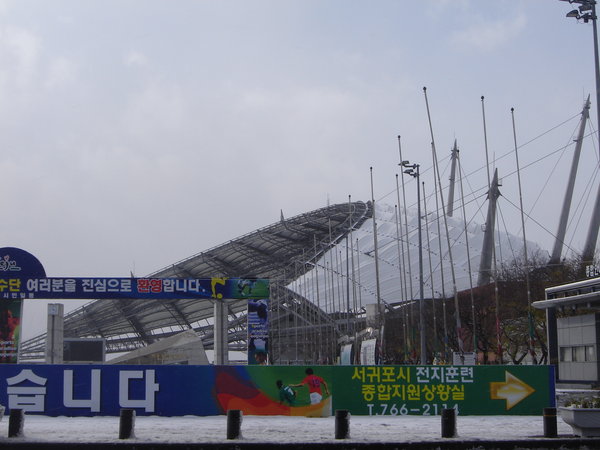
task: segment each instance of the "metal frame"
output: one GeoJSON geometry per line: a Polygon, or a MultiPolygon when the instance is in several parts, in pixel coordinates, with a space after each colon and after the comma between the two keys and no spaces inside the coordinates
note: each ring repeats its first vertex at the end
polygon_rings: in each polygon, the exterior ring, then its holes
{"type": "MultiPolygon", "coordinates": [[[[147,276],[150,277],[204,278],[217,277],[266,278],[271,280],[271,336],[272,362],[282,358],[283,351],[299,335],[289,325],[289,317],[300,319],[302,345],[313,349],[315,334],[326,331],[335,343],[344,327],[331,314],[327,314],[305,298],[285,287],[310,270],[317,259],[337,242],[373,215],[371,202],[355,202],[329,206],[287,219],[282,217],[280,221],[175,263],[147,276]],[[302,307],[290,308],[292,299],[302,307]],[[300,318],[298,311],[304,312],[300,318]]],[[[191,328],[199,334],[206,349],[213,349],[213,300],[181,299],[168,301],[111,299],[93,301],[67,314],[64,321],[65,337],[96,337],[106,339],[106,354],[131,351],[191,328]]],[[[230,350],[246,350],[246,300],[227,300],[229,321],[228,340],[230,350]]],[[[43,358],[46,338],[45,333],[21,343],[20,361],[43,358]]],[[[320,348],[310,356],[304,351],[303,360],[318,362],[314,359],[329,360],[336,354],[320,348]]]]}

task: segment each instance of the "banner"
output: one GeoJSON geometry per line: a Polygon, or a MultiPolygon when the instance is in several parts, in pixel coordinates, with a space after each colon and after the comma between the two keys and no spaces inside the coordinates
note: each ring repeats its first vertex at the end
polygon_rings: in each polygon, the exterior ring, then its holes
{"type": "Polygon", "coordinates": [[[231,299],[260,299],[269,297],[269,279],[218,278],[195,279],[189,278],[100,278],[93,277],[83,278],[47,278],[9,277],[5,274],[0,274],[0,299],[112,299],[116,298],[137,299],[171,299],[194,298],[231,299]]]}
{"type": "MultiPolygon", "coordinates": [[[[20,343],[20,339],[22,308],[22,301],[23,297],[15,293],[15,295],[0,296],[0,364],[12,364],[18,362],[18,351],[20,343]]],[[[5,247],[0,249],[0,285],[0,295],[16,286],[20,277],[45,277],[45,271],[42,265],[36,257],[25,251],[14,247],[5,247]]]]}
{"type": "Polygon", "coordinates": [[[268,364],[268,354],[269,350],[268,345],[269,338],[268,335],[269,331],[268,322],[268,299],[257,299],[259,300],[250,299],[248,302],[247,327],[248,339],[248,365],[264,365],[268,364]]]}
{"type": "Polygon", "coordinates": [[[353,350],[353,344],[346,344],[341,346],[340,357],[340,364],[343,365],[351,365],[353,361],[352,362],[353,350]]]}
{"type": "Polygon", "coordinates": [[[137,415],[181,416],[186,415],[208,416],[226,414],[227,410],[238,409],[249,415],[327,416],[337,409],[346,409],[353,415],[440,415],[443,408],[455,408],[460,415],[542,415],[543,408],[555,406],[554,375],[552,366],[227,366],[61,365],[6,365],[0,365],[0,404],[25,410],[26,414],[41,414],[51,416],[118,416],[121,408],[134,408],[137,415]]]}
{"type": "Polygon", "coordinates": [[[0,364],[13,364],[18,362],[18,351],[20,340],[21,322],[22,300],[14,300],[10,301],[2,301],[0,304],[0,364]]]}
{"type": "Polygon", "coordinates": [[[554,371],[552,366],[513,366],[492,365],[488,366],[371,366],[337,367],[335,373],[336,386],[344,385],[344,396],[336,395],[335,409],[347,409],[357,415],[439,415],[444,408],[455,408],[460,415],[492,415],[515,414],[530,415],[541,414],[543,408],[554,406],[554,371]]]}
{"type": "Polygon", "coordinates": [[[377,364],[377,357],[376,353],[377,347],[377,339],[369,339],[361,342],[360,359],[360,363],[363,365],[373,365],[377,364]]]}

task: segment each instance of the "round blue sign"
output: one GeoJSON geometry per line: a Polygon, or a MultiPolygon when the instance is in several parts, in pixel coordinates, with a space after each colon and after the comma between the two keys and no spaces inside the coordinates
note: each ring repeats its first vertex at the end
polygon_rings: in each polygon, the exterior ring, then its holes
{"type": "Polygon", "coordinates": [[[45,270],[40,261],[35,256],[24,250],[12,247],[4,247],[0,249],[0,276],[15,278],[45,278],[46,276],[45,270]]]}

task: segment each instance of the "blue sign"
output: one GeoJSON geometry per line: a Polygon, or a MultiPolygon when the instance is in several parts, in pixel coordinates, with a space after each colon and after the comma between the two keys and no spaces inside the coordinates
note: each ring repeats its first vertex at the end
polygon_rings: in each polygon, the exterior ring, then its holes
{"type": "Polygon", "coordinates": [[[0,403],[11,409],[15,408],[22,409],[28,413],[38,413],[50,416],[86,416],[107,415],[118,416],[121,408],[135,408],[138,415],[155,415],[172,416],[189,414],[198,415],[213,415],[222,413],[211,396],[211,388],[214,384],[214,371],[206,367],[165,366],[89,365],[0,365],[0,403]]]}
{"type": "Polygon", "coordinates": [[[0,276],[0,299],[111,299],[118,298],[141,299],[174,299],[189,298],[242,299],[269,298],[269,280],[263,279],[217,278],[195,279],[191,278],[98,278],[94,277],[84,278],[32,278],[0,276]]]}
{"type": "Polygon", "coordinates": [[[38,259],[27,251],[18,248],[10,247],[0,248],[0,277],[18,278],[25,277],[45,277],[46,275],[44,268],[38,259]]]}

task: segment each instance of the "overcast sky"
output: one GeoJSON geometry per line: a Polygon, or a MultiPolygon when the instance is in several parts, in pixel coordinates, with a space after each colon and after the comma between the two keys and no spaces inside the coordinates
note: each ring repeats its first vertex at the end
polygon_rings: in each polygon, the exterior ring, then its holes
{"type": "MultiPolygon", "coordinates": [[[[432,191],[430,134],[422,87],[426,86],[441,169],[455,138],[459,142],[467,191],[479,191],[468,215],[483,224],[486,178],[485,161],[481,98],[484,94],[490,158],[508,154],[498,165],[506,201],[500,205],[511,233],[520,233],[516,184],[513,134],[510,110],[513,106],[519,146],[566,122],[520,150],[521,167],[570,143],[586,95],[592,94],[592,127],[596,130],[592,26],[564,17],[573,6],[557,0],[292,1],[81,0],[0,1],[0,161],[3,246],[21,247],[37,256],[51,276],[141,276],[280,219],[280,209],[288,217],[333,203],[370,199],[369,167],[373,166],[375,199],[395,205],[395,176],[399,159],[397,135],[401,135],[404,158],[421,164],[426,188],[432,191]]],[[[554,233],[557,223],[554,211],[561,202],[572,146],[560,160],[550,158],[523,171],[524,208],[554,233]],[[550,174],[551,188],[542,189],[550,174]]],[[[582,158],[582,185],[598,162],[597,145],[588,138],[582,158]]],[[[552,240],[527,222],[528,237],[550,249],[552,240]]],[[[585,234],[588,218],[581,218],[580,234],[585,234]]],[[[415,199],[413,182],[406,194],[415,199]]],[[[585,198],[585,185],[575,195],[585,198]]]]}

